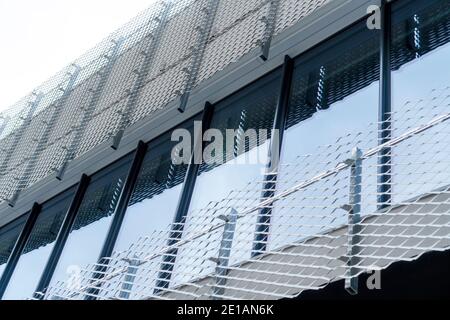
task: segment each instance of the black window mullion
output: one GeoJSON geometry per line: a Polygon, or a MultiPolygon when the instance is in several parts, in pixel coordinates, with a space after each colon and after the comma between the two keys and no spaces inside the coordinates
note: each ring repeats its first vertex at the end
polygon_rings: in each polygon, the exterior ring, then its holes
{"type": "Polygon", "coordinates": [[[90,179],[87,175],[83,174],[81,178],[76,191],[58,234],[54,247],[50,255],[35,292],[35,298],[42,299],[47,288],[50,283],[59,259],[61,255],[68,237],[70,233],[77,213],[80,206],[89,183],[90,179]]]}
{"type": "MultiPolygon", "coordinates": [[[[202,116],[202,132],[200,133],[200,137],[196,137],[194,149],[199,148],[201,149],[197,152],[195,150],[191,156],[191,160],[186,171],[186,177],[182,189],[177,208],[174,220],[167,245],[172,246],[176,244],[182,237],[184,226],[188,212],[200,166],[200,161],[195,157],[202,156],[203,144],[203,133],[210,128],[214,107],[211,103],[206,102],[204,108],[202,116]]],[[[167,288],[170,282],[171,274],[173,270],[178,250],[175,248],[165,254],[162,259],[161,271],[158,276],[155,292],[159,292],[161,288],[167,288]]]]}
{"type": "MultiPolygon", "coordinates": [[[[106,266],[107,262],[103,259],[111,256],[113,252],[126,212],[128,204],[130,200],[143,162],[147,149],[147,144],[140,140],[135,152],[132,164],[128,172],[125,183],[119,198],[107,236],[98,260],[98,266],[95,270],[93,277],[93,279],[100,279],[106,270],[106,266]]],[[[89,295],[85,298],[92,300],[99,290],[98,288],[94,288],[89,291],[89,295]]]]}
{"type": "MultiPolygon", "coordinates": [[[[263,185],[263,189],[261,197],[264,200],[273,197],[275,193],[277,174],[281,153],[282,143],[287,118],[292,81],[293,76],[294,62],[289,56],[285,56],[282,72],[281,86],[275,113],[273,126],[274,132],[278,132],[278,134],[272,134],[269,150],[269,162],[267,167],[263,185]]],[[[254,240],[252,251],[252,256],[258,255],[266,250],[272,210],[270,207],[261,208],[257,217],[254,240]]]]}
{"type": "Polygon", "coordinates": [[[2,298],[17,264],[24,249],[38,216],[41,211],[41,205],[37,203],[34,203],[32,209],[28,218],[17,240],[6,264],[5,269],[0,280],[0,299],[2,298]]]}
{"type": "MultiPolygon", "coordinates": [[[[392,86],[391,79],[391,39],[392,33],[391,4],[386,0],[382,1],[381,14],[380,50],[380,82],[379,105],[379,113],[378,117],[379,125],[379,144],[387,143],[391,138],[391,115],[392,109],[391,104],[392,94],[391,90],[392,86]]],[[[391,148],[385,148],[379,152],[378,163],[378,208],[382,209],[391,202],[391,167],[392,163],[391,156],[391,148]]]]}

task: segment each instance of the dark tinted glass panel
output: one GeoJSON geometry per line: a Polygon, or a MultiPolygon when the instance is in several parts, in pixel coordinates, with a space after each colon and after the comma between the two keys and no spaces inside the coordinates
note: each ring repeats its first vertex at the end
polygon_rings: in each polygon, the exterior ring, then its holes
{"type": "MultiPolygon", "coordinates": [[[[179,142],[176,138],[172,141],[172,129],[148,144],[148,149],[142,164],[116,243],[112,261],[110,262],[111,268],[126,267],[131,263],[139,260],[161,251],[167,245],[170,226],[174,219],[175,213],[187,168],[187,163],[177,164],[172,162],[171,153],[179,142]]],[[[157,273],[160,269],[162,256],[159,255],[144,264],[139,270],[134,270],[139,283],[133,284],[131,278],[119,276],[112,284],[100,291],[100,295],[107,297],[120,297],[124,294],[128,294],[132,284],[135,292],[145,290],[151,295],[155,286],[157,273]]],[[[194,121],[201,121],[200,115],[181,125],[176,129],[182,129],[192,137],[194,121]]],[[[132,292],[128,298],[133,298],[132,292]]]]}
{"type": "MultiPolygon", "coordinates": [[[[197,179],[183,236],[188,238],[193,234],[221,222],[215,218],[220,214],[228,214],[229,212],[212,211],[212,207],[230,205],[230,200],[235,199],[241,194],[241,200],[240,207],[235,210],[250,206],[260,200],[265,167],[268,161],[268,149],[274,118],[281,78],[281,69],[275,71],[215,105],[215,109],[211,125],[211,142],[206,144],[204,155],[205,162],[201,166],[197,179]],[[235,135],[230,135],[231,129],[235,135]]],[[[221,234],[216,233],[206,235],[184,246],[180,250],[175,268],[175,277],[171,284],[185,281],[194,275],[199,275],[213,271],[214,265],[207,258],[216,254],[221,234]]],[[[236,235],[233,243],[239,243],[241,250],[235,250],[230,259],[230,263],[234,263],[250,256],[253,233],[255,227],[256,215],[250,215],[240,220],[236,227],[236,235]]]]}
{"type": "Polygon", "coordinates": [[[1,276],[6,266],[6,264],[23,227],[29,215],[29,212],[4,226],[0,228],[0,276],[1,276]]]}
{"type": "Polygon", "coordinates": [[[75,268],[82,268],[97,261],[113,217],[119,197],[123,187],[127,173],[131,163],[132,155],[130,154],[110,166],[95,174],[92,178],[78,212],[52,279],[51,285],[53,285],[58,281],[67,281],[75,268]]]}
{"type": "MultiPolygon", "coordinates": [[[[169,226],[173,221],[176,208],[187,167],[187,163],[177,164],[173,164],[171,154],[178,141],[171,141],[172,130],[148,144],[148,150],[144,160],[126,212],[116,244],[115,251],[121,251],[129,249],[132,244],[136,244],[140,238],[148,237],[158,241],[168,241],[159,235],[154,232],[167,231],[169,226]]],[[[200,121],[201,117],[197,116],[176,129],[186,129],[192,137],[194,121],[200,121]]]]}
{"type": "MultiPolygon", "coordinates": [[[[450,91],[450,75],[449,71],[450,59],[450,2],[446,0],[418,1],[399,1],[393,4],[393,42],[391,58],[392,63],[393,105],[393,135],[397,137],[411,129],[423,125],[448,112],[450,91]]],[[[406,143],[401,143],[392,150],[393,173],[392,177],[394,202],[409,200],[430,191],[443,187],[450,178],[448,163],[450,148],[447,143],[448,135],[442,124],[413,137],[406,143]]]]}
{"type": "MultiPolygon", "coordinates": [[[[367,149],[376,146],[379,86],[379,31],[367,29],[366,21],[362,21],[306,53],[296,58],[287,124],[283,142],[282,165],[279,171],[277,189],[281,191],[332,168],[350,157],[352,148],[357,147],[367,149]]],[[[316,233],[345,221],[347,213],[340,209],[330,209],[348,202],[348,174],[344,173],[317,183],[301,192],[277,202],[273,211],[269,248],[277,247],[316,233]]],[[[367,161],[372,164],[372,172],[365,171],[364,184],[370,184],[370,190],[363,188],[368,195],[365,211],[373,210],[376,204],[376,158],[367,161]]]]}
{"type": "Polygon", "coordinates": [[[54,246],[55,241],[73,196],[75,192],[75,188],[71,188],[60,195],[44,204],[26,243],[24,250],[20,258],[3,297],[5,299],[17,299],[30,298],[34,291],[45,267],[48,258],[54,246]]]}

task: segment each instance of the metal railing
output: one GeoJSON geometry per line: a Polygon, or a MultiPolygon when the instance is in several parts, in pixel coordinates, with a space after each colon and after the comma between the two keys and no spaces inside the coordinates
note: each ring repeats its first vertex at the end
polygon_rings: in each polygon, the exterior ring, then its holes
{"type": "Polygon", "coordinates": [[[98,269],[99,263],[83,269],[79,288],[67,289],[63,282],[46,290],[46,298],[78,299],[86,297],[92,288],[98,289],[94,297],[100,299],[147,299],[202,298],[223,299],[260,298],[270,299],[296,296],[306,289],[320,289],[330,282],[342,278],[346,280],[346,289],[351,293],[357,293],[357,278],[362,272],[384,268],[397,261],[412,261],[427,251],[444,250],[450,248],[450,188],[450,177],[443,169],[449,163],[450,143],[440,138],[450,133],[449,118],[450,88],[434,91],[426,103],[422,101],[414,105],[408,105],[391,114],[388,121],[396,126],[390,141],[378,145],[378,124],[370,124],[366,132],[350,134],[337,140],[335,144],[321,148],[305,163],[304,156],[298,156],[302,161],[282,165],[277,173],[277,192],[269,198],[255,201],[255,195],[260,194],[263,179],[251,183],[246,189],[234,192],[222,201],[211,203],[204,209],[189,213],[190,218],[184,224],[184,236],[171,246],[164,245],[173,227],[169,227],[166,232],[158,232],[138,241],[127,251],[117,252],[103,260],[104,274],[99,278],[92,278],[93,271],[98,269]],[[391,202],[378,211],[378,166],[377,158],[384,149],[388,149],[392,158],[389,182],[392,186],[391,202]],[[269,226],[268,250],[256,255],[252,253],[257,214],[263,208],[271,208],[272,220],[269,226]],[[178,258],[173,269],[169,287],[155,289],[161,266],[161,257],[177,248],[178,258]],[[370,147],[364,152],[358,150],[363,146],[370,147]],[[414,165],[415,161],[421,165],[421,171],[414,165]],[[418,115],[414,118],[409,117],[411,112],[418,115]],[[325,168],[337,160],[336,165],[325,168]]]}

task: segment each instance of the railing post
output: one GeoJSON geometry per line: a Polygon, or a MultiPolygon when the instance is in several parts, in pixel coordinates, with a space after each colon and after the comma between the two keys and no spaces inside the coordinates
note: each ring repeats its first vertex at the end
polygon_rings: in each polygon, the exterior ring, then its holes
{"type": "Polygon", "coordinates": [[[119,293],[119,298],[122,299],[129,299],[130,295],[136,275],[140,262],[139,258],[135,255],[133,258],[129,259],[124,259],[124,261],[128,263],[128,265],[126,273],[124,278],[124,282],[122,283],[121,290],[119,293]]]}
{"type": "MultiPolygon", "coordinates": [[[[294,61],[289,56],[285,56],[285,59],[282,72],[282,78],[279,98],[277,104],[271,141],[269,149],[269,163],[266,169],[266,175],[264,179],[262,195],[262,199],[268,199],[274,196],[276,187],[277,173],[279,166],[279,160],[281,155],[282,143],[288,111],[294,65],[294,61]]],[[[258,255],[266,250],[272,210],[271,205],[262,209],[258,212],[252,253],[252,257],[258,255]]]]}
{"type": "Polygon", "coordinates": [[[225,290],[224,287],[227,281],[226,277],[228,273],[228,268],[235,231],[238,217],[238,213],[235,209],[231,209],[230,215],[226,216],[221,215],[218,218],[226,222],[225,223],[219,250],[218,257],[209,259],[216,263],[215,276],[215,285],[212,290],[213,298],[215,300],[219,300],[221,295],[223,295],[225,290]]]}
{"type": "MultiPolygon", "coordinates": [[[[391,116],[392,112],[391,105],[391,63],[390,59],[391,47],[391,5],[388,0],[383,0],[381,8],[381,25],[380,48],[380,83],[379,106],[379,145],[383,144],[391,140],[391,132],[392,128],[391,123],[391,116]]],[[[385,208],[391,201],[392,182],[391,171],[392,160],[391,157],[391,148],[385,148],[379,152],[378,161],[378,187],[377,193],[378,197],[377,201],[379,210],[385,208]]]]}
{"type": "Polygon", "coordinates": [[[34,203],[32,209],[23,229],[20,234],[12,251],[9,257],[5,268],[0,281],[0,301],[3,296],[17,264],[24,249],[37,219],[37,218],[41,211],[41,207],[38,203],[34,203]]]}
{"type": "Polygon", "coordinates": [[[361,228],[360,227],[361,198],[362,168],[362,151],[358,148],[354,148],[352,151],[352,157],[348,160],[348,164],[350,164],[350,176],[349,199],[349,205],[344,208],[348,210],[348,241],[346,261],[347,267],[345,278],[345,288],[350,294],[354,295],[358,293],[358,279],[357,275],[358,271],[357,265],[359,261],[357,255],[359,251],[360,233],[361,228]]]}
{"type": "Polygon", "coordinates": [[[42,132],[36,141],[34,149],[28,158],[24,171],[18,179],[20,183],[8,203],[11,207],[14,207],[16,201],[21,191],[27,187],[34,170],[38,164],[38,160],[42,153],[44,151],[51,133],[62,112],[62,110],[66,103],[76,83],[76,80],[81,71],[81,67],[73,63],[71,71],[68,71],[63,81],[59,85],[58,89],[60,93],[60,97],[54,101],[47,111],[50,113],[49,117],[41,122],[44,126],[42,132]],[[55,109],[51,112],[50,108],[55,109]]]}

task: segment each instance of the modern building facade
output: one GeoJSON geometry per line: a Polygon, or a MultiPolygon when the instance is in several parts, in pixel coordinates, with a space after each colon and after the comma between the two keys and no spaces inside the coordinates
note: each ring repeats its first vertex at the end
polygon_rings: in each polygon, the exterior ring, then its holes
{"type": "Polygon", "coordinates": [[[269,299],[294,298],[313,289],[318,294],[340,281],[349,295],[358,295],[363,274],[387,270],[399,262],[414,263],[427,253],[447,253],[450,247],[450,176],[449,169],[450,99],[450,3],[445,0],[397,0],[393,1],[355,0],[171,0],[151,7],[0,116],[0,294],[3,299],[269,299]],[[189,160],[177,164],[175,156],[189,160]]]}

